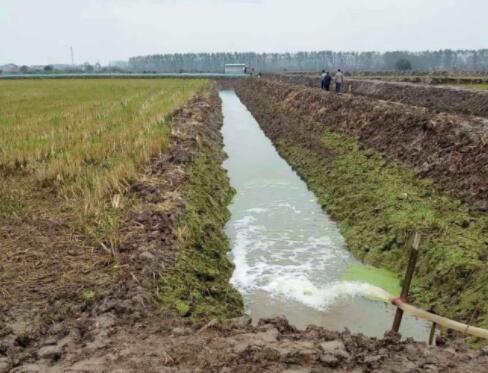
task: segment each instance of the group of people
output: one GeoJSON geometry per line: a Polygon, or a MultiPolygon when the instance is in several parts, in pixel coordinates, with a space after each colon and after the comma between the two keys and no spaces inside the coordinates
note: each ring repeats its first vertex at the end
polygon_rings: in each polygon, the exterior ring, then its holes
{"type": "MultiPolygon", "coordinates": [[[[330,73],[328,71],[322,70],[321,77],[321,89],[328,91],[330,90],[330,86],[332,82],[332,77],[330,73]]],[[[340,94],[344,80],[344,76],[341,70],[342,69],[338,69],[334,77],[335,85],[335,91],[340,94]]]]}

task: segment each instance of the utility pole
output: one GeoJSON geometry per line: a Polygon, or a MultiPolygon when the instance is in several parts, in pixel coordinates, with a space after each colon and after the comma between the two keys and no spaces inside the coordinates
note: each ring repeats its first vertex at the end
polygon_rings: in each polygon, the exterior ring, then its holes
{"type": "Polygon", "coordinates": [[[71,59],[71,65],[74,66],[74,51],[72,46],[70,47],[71,59]]]}

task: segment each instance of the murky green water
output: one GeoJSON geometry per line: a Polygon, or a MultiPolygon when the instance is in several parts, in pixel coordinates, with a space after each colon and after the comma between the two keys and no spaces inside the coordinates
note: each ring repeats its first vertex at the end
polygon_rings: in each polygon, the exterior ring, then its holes
{"type": "MultiPolygon", "coordinates": [[[[260,318],[284,314],[291,323],[300,328],[313,324],[336,330],[347,328],[353,332],[360,332],[370,336],[382,336],[391,326],[395,307],[375,299],[386,296],[386,292],[378,286],[387,282],[386,290],[393,291],[398,288],[398,283],[390,274],[363,266],[347,251],[342,237],[336,225],[321,209],[314,195],[299,177],[279,155],[271,142],[264,134],[255,120],[233,91],[221,91],[220,96],[223,102],[224,125],[222,130],[226,152],[229,157],[223,164],[237,193],[230,207],[232,217],[225,228],[231,243],[231,258],[236,267],[230,282],[242,293],[247,311],[255,322],[260,318]]],[[[401,331],[404,336],[426,341],[429,325],[406,316],[403,322],[401,331]]]]}

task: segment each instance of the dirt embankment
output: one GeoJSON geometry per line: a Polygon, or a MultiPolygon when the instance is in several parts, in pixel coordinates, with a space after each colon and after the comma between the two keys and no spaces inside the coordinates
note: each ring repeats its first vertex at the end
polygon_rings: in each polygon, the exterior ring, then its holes
{"type": "MultiPolygon", "coordinates": [[[[488,92],[472,90],[460,88],[432,86],[434,85],[372,80],[346,79],[344,91],[357,95],[366,96],[378,99],[398,102],[410,105],[424,107],[436,111],[453,113],[467,115],[471,115],[488,118],[488,92]]],[[[298,84],[310,87],[320,87],[319,77],[313,77],[305,75],[275,75],[274,77],[280,80],[293,84],[298,84]]]]}
{"type": "Polygon", "coordinates": [[[351,74],[355,79],[376,80],[399,82],[430,84],[448,84],[457,85],[461,84],[465,85],[476,84],[483,84],[488,82],[488,76],[486,72],[458,72],[455,74],[450,74],[447,72],[429,73],[413,72],[406,72],[402,73],[398,71],[382,72],[373,71],[369,72],[354,72],[351,74]]]}
{"type": "Polygon", "coordinates": [[[441,113],[437,114],[422,108],[348,95],[337,96],[333,94],[328,94],[312,89],[302,89],[267,79],[263,84],[257,84],[251,87],[264,96],[281,101],[286,99],[289,109],[315,122],[325,123],[333,129],[354,137],[393,158],[401,161],[413,168],[420,177],[432,179],[440,189],[470,202],[483,211],[488,211],[488,121],[480,118],[467,117],[441,113]]]}

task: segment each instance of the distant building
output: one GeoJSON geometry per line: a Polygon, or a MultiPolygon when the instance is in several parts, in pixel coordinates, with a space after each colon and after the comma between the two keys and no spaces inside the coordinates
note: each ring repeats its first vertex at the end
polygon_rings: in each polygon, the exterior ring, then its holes
{"type": "Polygon", "coordinates": [[[225,74],[243,74],[247,72],[247,66],[244,64],[226,64],[224,70],[225,74]]]}

